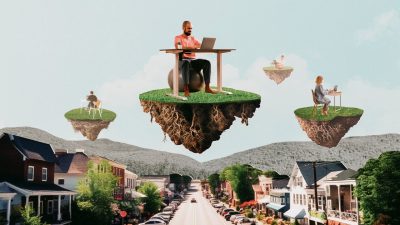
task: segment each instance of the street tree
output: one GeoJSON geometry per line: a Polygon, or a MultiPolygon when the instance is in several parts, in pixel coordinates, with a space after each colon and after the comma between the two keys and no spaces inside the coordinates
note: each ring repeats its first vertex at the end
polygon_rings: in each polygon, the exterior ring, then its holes
{"type": "Polygon", "coordinates": [[[88,224],[88,220],[92,224],[108,225],[113,216],[111,205],[114,201],[113,194],[117,184],[118,178],[113,175],[111,165],[107,161],[103,160],[98,165],[89,160],[86,176],[78,183],[78,194],[76,204],[78,213],[75,217],[77,222],[76,224],[88,224]],[[80,220],[83,223],[79,223],[80,220]]]}
{"type": "Polygon", "coordinates": [[[372,225],[384,219],[388,223],[378,223],[383,225],[388,224],[400,224],[400,175],[400,152],[394,151],[389,151],[381,154],[378,159],[370,159],[363,168],[359,169],[357,176],[357,185],[355,189],[355,194],[358,198],[360,202],[360,209],[362,210],[364,218],[364,223],[367,225],[372,225]]]}
{"type": "Polygon", "coordinates": [[[217,173],[215,173],[208,176],[208,182],[211,190],[210,190],[213,195],[215,195],[215,192],[216,188],[220,186],[220,175],[217,173]]]}
{"type": "Polygon", "coordinates": [[[138,191],[143,194],[147,196],[147,197],[143,199],[144,207],[144,211],[148,214],[153,214],[159,211],[161,207],[162,203],[162,201],[160,193],[158,189],[157,185],[152,182],[145,182],[139,187],[138,191]]]}
{"type": "Polygon", "coordinates": [[[252,200],[254,197],[254,192],[252,188],[252,179],[251,174],[252,170],[250,169],[248,165],[244,165],[236,164],[231,166],[224,168],[221,174],[221,179],[229,181],[232,187],[240,201],[242,203],[246,201],[252,200]]]}

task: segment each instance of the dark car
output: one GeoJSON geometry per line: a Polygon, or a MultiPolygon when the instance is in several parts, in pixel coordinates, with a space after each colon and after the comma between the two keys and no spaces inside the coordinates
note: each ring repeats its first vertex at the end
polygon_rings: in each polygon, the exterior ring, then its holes
{"type": "Polygon", "coordinates": [[[192,198],[191,201],[191,203],[196,203],[197,202],[195,198],[192,198]]]}

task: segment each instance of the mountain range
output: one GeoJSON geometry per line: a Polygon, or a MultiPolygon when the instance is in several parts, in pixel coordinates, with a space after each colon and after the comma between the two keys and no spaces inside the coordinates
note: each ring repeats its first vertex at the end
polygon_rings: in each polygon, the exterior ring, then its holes
{"type": "Polygon", "coordinates": [[[319,146],[312,142],[283,142],[266,145],[236,153],[229,156],[204,162],[199,162],[187,156],[167,152],[144,148],[107,139],[99,139],[95,141],[71,141],[60,138],[40,129],[28,127],[11,127],[0,129],[0,133],[9,133],[39,141],[51,144],[56,151],[61,150],[73,151],[77,149],[84,149],[84,152],[89,155],[99,155],[118,162],[126,164],[130,170],[140,175],[163,175],[173,173],[177,173],[190,175],[196,178],[204,178],[210,174],[221,170],[227,166],[237,163],[253,165],[251,166],[263,170],[274,170],[281,174],[285,174],[290,175],[292,169],[294,165],[295,161],[307,161],[322,160],[326,161],[337,160],[341,161],[346,167],[356,170],[363,166],[369,158],[376,158],[382,153],[388,151],[400,151],[400,134],[389,134],[362,136],[345,138],[340,142],[338,146],[330,149],[319,146]]]}

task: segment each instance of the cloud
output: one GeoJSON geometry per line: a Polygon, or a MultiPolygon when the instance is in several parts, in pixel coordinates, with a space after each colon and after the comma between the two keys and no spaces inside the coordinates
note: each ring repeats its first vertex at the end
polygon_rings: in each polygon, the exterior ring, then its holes
{"type": "Polygon", "coordinates": [[[356,31],[356,38],[358,43],[360,44],[364,42],[369,42],[374,41],[383,36],[387,35],[396,34],[400,33],[400,14],[399,12],[395,10],[391,10],[382,14],[379,16],[375,17],[371,26],[367,28],[356,31]]]}

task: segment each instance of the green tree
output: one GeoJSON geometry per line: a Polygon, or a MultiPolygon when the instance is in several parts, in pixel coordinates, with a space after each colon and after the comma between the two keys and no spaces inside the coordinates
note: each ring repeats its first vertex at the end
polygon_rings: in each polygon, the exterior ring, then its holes
{"type": "Polygon", "coordinates": [[[188,189],[190,188],[190,184],[192,181],[192,177],[187,175],[184,175],[182,176],[184,187],[188,189]]]}
{"type": "Polygon", "coordinates": [[[108,225],[113,216],[113,212],[111,208],[111,205],[114,201],[113,193],[117,185],[118,178],[113,175],[111,165],[107,161],[103,160],[97,165],[90,161],[88,164],[88,170],[85,177],[78,183],[78,194],[76,204],[79,216],[75,216],[76,224],[84,224],[88,222],[86,219],[90,218],[91,224],[101,224],[108,225]]]}
{"type": "Polygon", "coordinates": [[[21,215],[24,221],[24,225],[46,225],[46,223],[41,223],[41,217],[35,215],[34,210],[30,207],[28,206],[24,208],[20,209],[21,215]]]}
{"type": "Polygon", "coordinates": [[[381,154],[378,159],[370,159],[363,168],[359,169],[357,177],[357,185],[355,189],[355,194],[358,198],[360,202],[360,208],[363,212],[364,218],[364,223],[367,225],[372,225],[380,218],[387,218],[387,224],[400,224],[400,176],[400,152],[390,151],[381,154]]]}
{"type": "Polygon", "coordinates": [[[139,187],[138,191],[142,193],[147,196],[144,200],[144,211],[150,214],[153,214],[159,211],[161,207],[162,203],[161,197],[157,185],[152,182],[145,182],[139,187]]]}
{"type": "Polygon", "coordinates": [[[254,197],[254,192],[252,188],[252,179],[251,175],[252,169],[248,165],[244,165],[236,164],[235,165],[224,168],[224,169],[221,174],[221,179],[229,181],[232,187],[235,192],[241,203],[247,201],[252,200],[254,197]]]}
{"type": "Polygon", "coordinates": [[[215,189],[220,186],[220,175],[217,173],[215,173],[208,176],[208,182],[211,190],[210,190],[212,194],[215,194],[215,189]]]}

